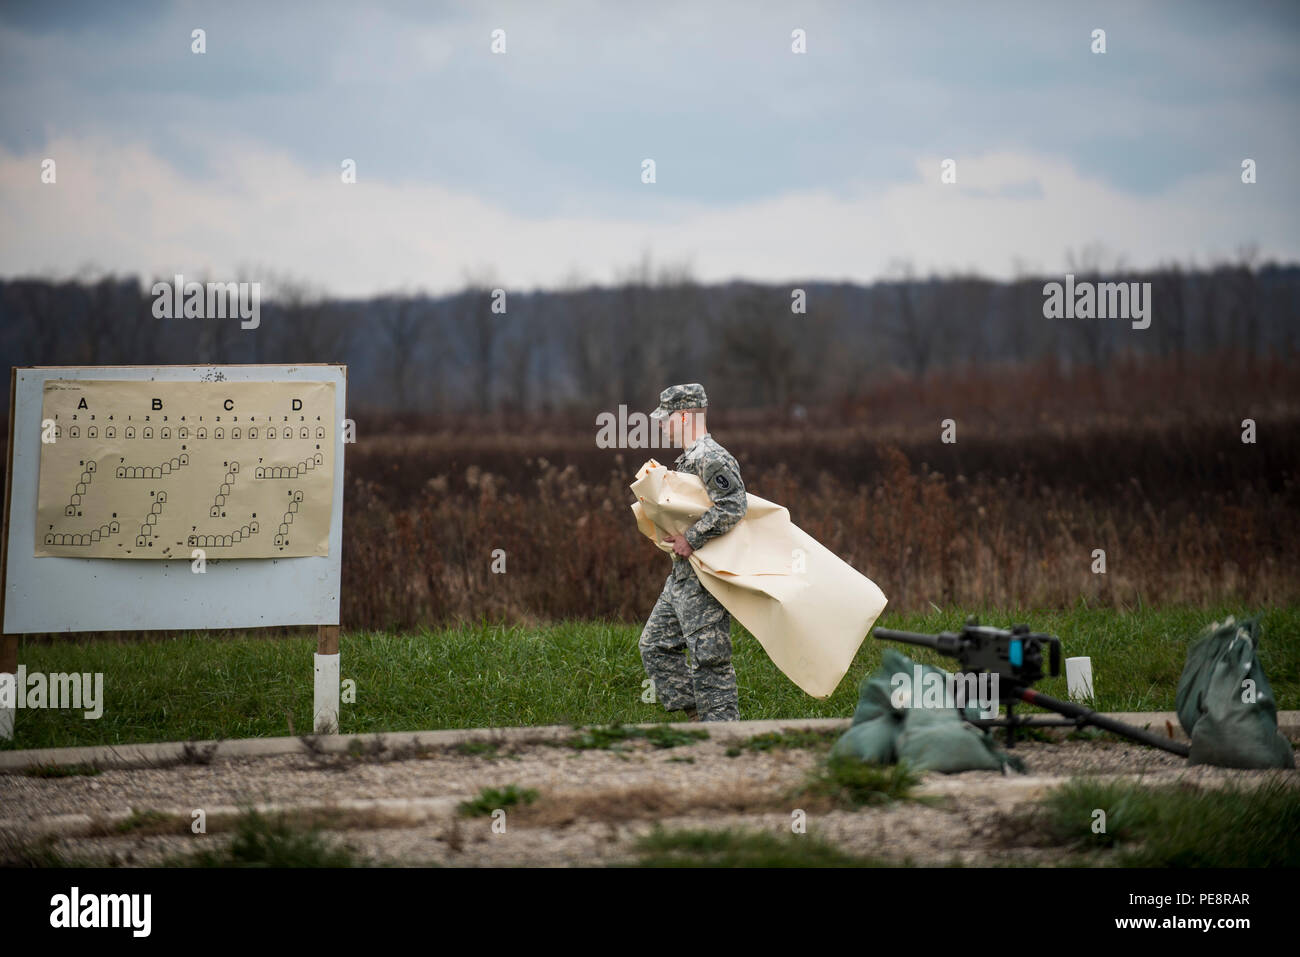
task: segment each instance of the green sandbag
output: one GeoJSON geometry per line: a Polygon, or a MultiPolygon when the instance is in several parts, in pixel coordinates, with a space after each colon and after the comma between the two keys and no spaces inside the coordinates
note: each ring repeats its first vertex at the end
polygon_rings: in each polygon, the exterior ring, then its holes
{"type": "Polygon", "coordinates": [[[1222,624],[1212,623],[1190,649],[1175,697],[1179,720],[1191,740],[1189,763],[1252,769],[1295,768],[1294,749],[1277,728],[1276,702],[1257,656],[1260,629],[1257,618],[1236,623],[1231,616],[1222,624]],[[1254,694],[1250,701],[1248,689],[1254,694]]]}
{"type": "Polygon", "coordinates": [[[948,773],[966,770],[1001,770],[1002,762],[986,741],[986,733],[964,722],[955,709],[945,710],[914,708],[908,710],[906,719],[895,745],[898,759],[917,770],[931,770],[948,773]]]}
{"type": "Polygon", "coordinates": [[[864,678],[860,685],[858,703],[852,718],[852,726],[877,720],[884,716],[891,716],[895,714],[890,702],[890,687],[888,677],[880,680],[881,670],[864,678]]]}
{"type": "Polygon", "coordinates": [[[851,756],[865,762],[895,763],[894,745],[902,722],[891,713],[855,724],[837,740],[830,753],[832,757],[851,756]]]}
{"type": "MultiPolygon", "coordinates": [[[[1019,772],[1024,770],[1023,762],[999,752],[993,747],[991,734],[967,724],[958,709],[894,707],[891,699],[893,676],[901,673],[913,677],[918,664],[892,647],[883,651],[881,667],[862,680],[851,727],[836,742],[830,755],[850,755],[865,761],[893,763],[903,759],[916,770],[933,770],[948,773],[965,770],[1000,770],[1007,764],[1019,772]]],[[[934,673],[946,682],[948,673],[931,665],[920,664],[922,677],[934,673]]],[[[970,703],[963,710],[972,719],[980,716],[979,703],[970,703]]]]}
{"type": "MultiPolygon", "coordinates": [[[[886,648],[882,655],[882,664],[874,673],[864,678],[860,685],[858,703],[853,716],[852,725],[872,720],[886,714],[893,714],[901,719],[909,709],[898,710],[894,708],[891,699],[893,675],[901,673],[912,677],[915,667],[920,667],[922,676],[936,674],[945,680],[948,673],[941,669],[927,664],[919,664],[893,648],[886,648]]],[[[963,709],[969,718],[980,718],[980,709],[977,703],[970,703],[963,709]]]]}

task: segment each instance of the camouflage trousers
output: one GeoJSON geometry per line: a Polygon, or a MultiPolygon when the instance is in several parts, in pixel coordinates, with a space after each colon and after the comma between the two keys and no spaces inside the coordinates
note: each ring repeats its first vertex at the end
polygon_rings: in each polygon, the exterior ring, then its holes
{"type": "Polygon", "coordinates": [[[730,614],[703,586],[688,562],[676,562],[641,634],[639,648],[647,675],[652,681],[657,698],[668,711],[696,708],[701,721],[739,720],[736,676],[731,661],[730,614]]]}

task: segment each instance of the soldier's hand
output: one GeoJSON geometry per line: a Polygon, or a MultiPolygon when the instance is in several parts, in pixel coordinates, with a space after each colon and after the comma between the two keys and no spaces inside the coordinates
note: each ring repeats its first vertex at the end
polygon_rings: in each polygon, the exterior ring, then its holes
{"type": "Polygon", "coordinates": [[[684,558],[692,554],[693,550],[683,535],[674,535],[663,538],[663,541],[671,543],[675,554],[684,558]]]}

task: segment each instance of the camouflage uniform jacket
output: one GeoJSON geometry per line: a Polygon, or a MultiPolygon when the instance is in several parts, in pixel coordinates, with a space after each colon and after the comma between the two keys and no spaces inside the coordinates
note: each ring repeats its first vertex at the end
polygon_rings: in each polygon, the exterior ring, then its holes
{"type": "MultiPolygon", "coordinates": [[[[746,495],[737,461],[706,432],[676,459],[673,468],[677,471],[696,475],[703,483],[713,504],[683,535],[693,550],[710,540],[731,530],[744,516],[747,508],[746,495]]],[[[674,555],[673,577],[678,580],[694,572],[688,560],[674,555]]]]}

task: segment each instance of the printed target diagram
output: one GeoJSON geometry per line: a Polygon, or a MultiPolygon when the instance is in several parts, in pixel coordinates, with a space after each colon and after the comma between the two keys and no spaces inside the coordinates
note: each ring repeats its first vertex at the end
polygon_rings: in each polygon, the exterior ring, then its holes
{"type": "Polygon", "coordinates": [[[336,441],[334,382],[58,380],[48,380],[44,386],[35,556],[137,559],[190,559],[194,549],[203,549],[207,559],[328,556],[336,441]]]}

